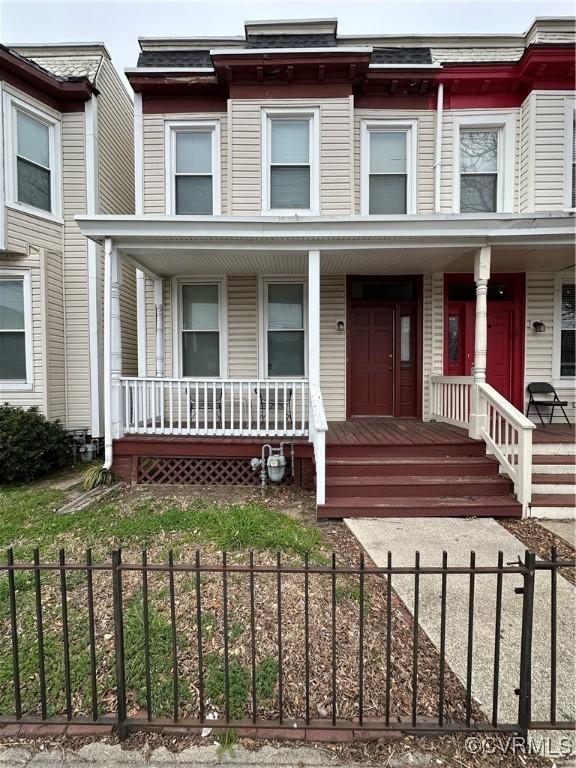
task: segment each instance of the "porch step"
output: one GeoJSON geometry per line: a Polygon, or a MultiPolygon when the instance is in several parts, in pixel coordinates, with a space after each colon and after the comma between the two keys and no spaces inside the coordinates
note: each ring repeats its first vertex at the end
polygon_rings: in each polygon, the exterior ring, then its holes
{"type": "Polygon", "coordinates": [[[512,491],[512,485],[507,478],[496,475],[487,477],[475,476],[444,476],[438,474],[434,476],[406,475],[400,476],[363,476],[331,477],[327,479],[326,493],[330,497],[339,495],[365,497],[377,497],[389,495],[393,497],[409,497],[415,500],[421,495],[457,496],[476,497],[485,496],[496,497],[508,494],[512,491]]]}
{"type": "Polygon", "coordinates": [[[319,518],[372,517],[453,517],[469,516],[488,517],[500,516],[513,517],[521,517],[521,505],[511,496],[492,497],[480,496],[459,497],[447,496],[374,497],[342,496],[338,498],[327,499],[325,505],[319,505],[317,514],[319,518]]]}
{"type": "Polygon", "coordinates": [[[560,456],[565,457],[571,456],[572,457],[576,456],[576,443],[544,443],[533,441],[532,451],[534,459],[541,456],[549,456],[556,457],[560,456]]]}
{"type": "Polygon", "coordinates": [[[573,510],[576,508],[576,493],[558,494],[548,492],[544,494],[540,493],[533,493],[531,507],[564,507],[573,510]]]}
{"type": "Polygon", "coordinates": [[[536,473],[532,475],[532,494],[553,494],[557,495],[564,494],[576,494],[576,474],[544,473],[536,473]]]}
{"type": "Polygon", "coordinates": [[[349,457],[327,458],[326,463],[327,478],[359,476],[413,476],[415,472],[419,476],[436,477],[439,473],[443,476],[476,476],[497,475],[499,467],[495,460],[486,456],[425,456],[403,457],[394,456],[381,458],[349,457]]]}
{"type": "Polygon", "coordinates": [[[398,458],[408,458],[412,460],[416,458],[441,457],[446,458],[453,457],[478,457],[487,455],[484,442],[471,440],[468,442],[456,443],[402,444],[398,445],[390,444],[327,444],[326,452],[330,459],[336,458],[373,460],[377,459],[398,458]]]}
{"type": "Polygon", "coordinates": [[[533,473],[541,475],[547,474],[552,475],[564,475],[571,476],[573,481],[576,481],[576,456],[563,456],[537,455],[533,457],[533,473]]]}

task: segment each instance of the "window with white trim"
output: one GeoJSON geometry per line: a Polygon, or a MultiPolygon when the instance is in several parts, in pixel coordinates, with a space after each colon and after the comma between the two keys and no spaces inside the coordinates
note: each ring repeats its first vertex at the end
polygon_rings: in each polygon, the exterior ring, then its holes
{"type": "Polygon", "coordinates": [[[416,213],[416,121],[405,123],[394,121],[363,121],[361,129],[361,213],[372,215],[388,215],[416,213]]]}
{"type": "Polygon", "coordinates": [[[9,388],[15,384],[25,384],[31,382],[31,334],[29,312],[30,303],[29,286],[29,281],[24,274],[0,274],[0,381],[9,388]]]}
{"type": "Polygon", "coordinates": [[[265,282],[265,335],[267,376],[271,378],[280,377],[303,377],[305,373],[305,287],[303,282],[288,281],[274,282],[265,282]]]}
{"type": "Polygon", "coordinates": [[[5,93],[4,104],[6,141],[6,201],[8,205],[17,206],[43,216],[56,217],[61,216],[61,176],[60,125],[57,118],[5,93]]]}
{"type": "Polygon", "coordinates": [[[564,378],[575,379],[576,375],[576,282],[573,277],[568,279],[562,277],[556,295],[558,304],[556,316],[558,320],[558,346],[559,354],[557,355],[559,368],[558,373],[560,379],[564,378]]]}
{"type": "Polygon", "coordinates": [[[496,129],[483,130],[472,128],[460,128],[460,212],[465,213],[473,213],[496,212],[498,208],[498,196],[499,178],[501,171],[499,160],[499,153],[500,131],[496,129]]]}
{"type": "Polygon", "coordinates": [[[211,215],[220,213],[219,130],[219,124],[216,120],[193,123],[167,123],[168,164],[167,193],[167,213],[182,215],[211,215]]]}
{"type": "Polygon", "coordinates": [[[263,164],[263,212],[317,212],[319,207],[318,172],[317,109],[310,112],[298,112],[290,110],[274,111],[264,110],[263,115],[264,151],[263,164]]]}
{"type": "Polygon", "coordinates": [[[221,284],[217,282],[188,282],[180,284],[180,352],[182,377],[219,378],[221,375],[221,336],[222,332],[221,311],[221,284]]]}
{"type": "Polygon", "coordinates": [[[565,119],[565,178],[564,185],[565,209],[576,209],[576,102],[572,100],[567,100],[566,104],[565,119]]]}
{"type": "Polygon", "coordinates": [[[494,113],[487,116],[481,113],[459,114],[454,117],[454,174],[453,187],[454,201],[453,210],[458,213],[486,213],[510,211],[514,210],[516,111],[494,113]]]}

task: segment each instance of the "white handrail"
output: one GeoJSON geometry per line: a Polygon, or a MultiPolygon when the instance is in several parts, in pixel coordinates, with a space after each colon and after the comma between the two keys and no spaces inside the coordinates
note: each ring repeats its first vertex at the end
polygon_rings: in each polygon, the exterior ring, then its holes
{"type": "Polygon", "coordinates": [[[470,376],[430,376],[430,419],[441,421],[465,428],[469,427],[472,387],[474,379],[470,376]]]}
{"type": "Polygon", "coordinates": [[[532,451],[532,431],[536,426],[488,383],[478,383],[479,412],[483,418],[479,433],[486,443],[488,451],[494,455],[513,482],[516,495],[525,513],[531,501],[532,451]]]}
{"type": "Polygon", "coordinates": [[[313,443],[314,451],[316,475],[316,501],[317,505],[322,505],[325,503],[326,467],[325,455],[326,433],[328,428],[321,391],[318,385],[310,383],[309,387],[310,409],[310,439],[313,443]]]}
{"type": "Polygon", "coordinates": [[[308,380],[214,379],[201,379],[138,377],[121,377],[123,408],[123,433],[128,434],[207,436],[284,437],[308,437],[308,380]]]}

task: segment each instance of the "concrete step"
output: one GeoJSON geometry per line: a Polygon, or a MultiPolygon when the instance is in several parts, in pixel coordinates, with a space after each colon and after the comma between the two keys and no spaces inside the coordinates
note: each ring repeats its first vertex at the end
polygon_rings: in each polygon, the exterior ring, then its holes
{"type": "Polygon", "coordinates": [[[413,497],[423,496],[434,497],[459,496],[463,497],[482,496],[496,497],[511,494],[512,485],[508,478],[496,475],[488,477],[468,476],[429,476],[409,475],[388,477],[379,475],[373,476],[331,477],[327,479],[327,494],[360,497],[383,497],[389,495],[395,497],[413,497]]]}
{"type": "Polygon", "coordinates": [[[468,516],[485,517],[503,516],[510,517],[521,517],[521,505],[511,496],[487,497],[459,497],[447,496],[443,497],[417,496],[412,495],[408,497],[364,497],[350,496],[328,497],[325,504],[318,506],[318,518],[383,517],[464,517],[468,516]]]}
{"type": "Polygon", "coordinates": [[[485,456],[433,457],[393,457],[368,458],[364,457],[352,458],[337,457],[327,459],[326,464],[327,478],[333,477],[386,476],[394,477],[417,474],[425,477],[448,476],[493,476],[498,474],[498,464],[494,459],[485,456]]]}

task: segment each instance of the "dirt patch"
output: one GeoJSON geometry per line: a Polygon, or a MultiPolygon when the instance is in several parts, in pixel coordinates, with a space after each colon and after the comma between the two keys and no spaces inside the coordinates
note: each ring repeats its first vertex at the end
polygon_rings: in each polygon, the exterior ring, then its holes
{"type": "MultiPolygon", "coordinates": [[[[550,559],[552,548],[556,547],[558,560],[571,561],[576,560],[576,550],[567,542],[532,519],[520,520],[506,520],[502,519],[497,521],[529,549],[543,559],[550,559]]],[[[557,571],[571,584],[576,585],[576,572],[574,568],[564,568],[557,571]]]]}

